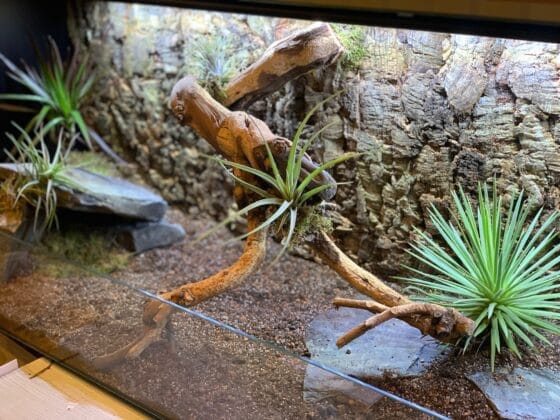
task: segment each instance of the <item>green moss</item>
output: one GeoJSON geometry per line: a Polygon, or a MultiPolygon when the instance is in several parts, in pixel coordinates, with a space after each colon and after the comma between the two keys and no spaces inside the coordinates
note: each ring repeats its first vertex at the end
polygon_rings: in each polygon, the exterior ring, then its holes
{"type": "Polygon", "coordinates": [[[90,151],[71,151],[68,156],[66,163],[70,166],[79,167],[101,175],[110,176],[119,176],[119,171],[115,164],[106,155],[90,151]]]}
{"type": "Polygon", "coordinates": [[[334,228],[333,225],[332,220],[323,214],[321,210],[317,206],[306,209],[304,216],[299,220],[294,231],[293,244],[298,245],[296,244],[302,243],[307,235],[314,232],[321,231],[328,234],[332,232],[334,228]]]}
{"type": "Polygon", "coordinates": [[[338,38],[345,50],[341,59],[342,67],[346,69],[357,70],[362,62],[368,57],[370,53],[367,47],[367,39],[365,27],[356,25],[340,24],[332,24],[332,27],[338,38]]]}
{"type": "MultiPolygon", "coordinates": [[[[42,241],[47,253],[62,257],[84,268],[104,273],[110,273],[127,266],[131,254],[113,245],[110,237],[102,232],[80,229],[76,227],[67,230],[49,232],[42,241]]],[[[83,274],[82,270],[77,266],[59,261],[53,260],[45,256],[45,263],[41,265],[40,271],[54,277],[64,277],[83,274]]]]}

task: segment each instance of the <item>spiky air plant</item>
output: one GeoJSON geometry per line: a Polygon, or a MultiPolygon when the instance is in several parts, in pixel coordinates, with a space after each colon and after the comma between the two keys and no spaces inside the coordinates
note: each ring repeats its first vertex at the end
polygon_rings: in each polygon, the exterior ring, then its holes
{"type": "Polygon", "coordinates": [[[322,172],[357,155],[356,153],[346,153],[336,158],[323,163],[306,175],[302,172],[302,163],[307,151],[312,144],[331,124],[327,124],[310,137],[299,147],[302,133],[307,123],[311,117],[321,105],[340,93],[340,91],[315,105],[306,115],[298,127],[294,136],[290,147],[285,170],[280,169],[267,143],[265,143],[271,173],[242,164],[212,156],[208,156],[222,165],[233,179],[247,190],[255,194],[258,199],[240,210],[234,213],[203,235],[204,238],[239,217],[259,207],[269,208],[270,213],[266,220],[254,229],[234,239],[242,239],[264,228],[275,224],[277,232],[285,232],[281,250],[275,258],[273,263],[277,261],[287,249],[291,242],[298,223],[303,215],[309,211],[317,202],[316,198],[324,191],[339,184],[329,183],[309,188],[315,179],[320,176],[322,172]],[[235,168],[256,176],[266,187],[262,188],[245,181],[233,174],[228,168],[235,168]]]}
{"type": "Polygon", "coordinates": [[[21,166],[15,188],[16,192],[14,204],[18,203],[22,200],[34,208],[33,230],[40,234],[54,226],[58,227],[58,222],[56,214],[57,202],[57,194],[54,185],[65,185],[70,187],[75,184],[65,173],[69,167],[66,163],[68,152],[76,138],[73,138],[66,152],[63,152],[63,131],[60,130],[56,147],[54,153],[50,152],[43,135],[45,130],[37,129],[37,135],[34,139],[22,128],[14,124],[20,133],[18,138],[9,133],[5,134],[17,150],[15,155],[5,149],[5,152],[13,163],[21,166]]]}
{"type": "MultiPolygon", "coordinates": [[[[489,339],[491,366],[494,370],[496,355],[505,344],[512,353],[521,358],[521,353],[516,342],[520,339],[530,347],[534,346],[530,336],[549,343],[542,333],[546,331],[560,335],[560,329],[554,321],[560,319],[560,281],[560,271],[554,270],[560,262],[560,246],[557,242],[557,232],[554,226],[560,215],[556,210],[543,221],[541,208],[527,225],[531,207],[523,205],[523,194],[512,200],[506,215],[502,214],[502,199],[497,194],[495,184],[490,195],[487,185],[478,185],[478,208],[474,209],[463,190],[452,195],[458,212],[449,222],[434,206],[430,212],[430,219],[444,243],[445,248],[425,233],[418,232],[419,238],[412,247],[411,255],[430,269],[423,270],[408,267],[415,275],[411,278],[400,278],[409,282],[427,301],[460,310],[475,321],[475,331],[472,337],[489,339]]],[[[465,344],[465,350],[471,341],[470,337],[465,344]]]]}
{"type": "Polygon", "coordinates": [[[190,65],[190,70],[195,73],[201,86],[208,90],[215,99],[221,102],[225,97],[225,93],[224,89],[227,84],[239,71],[243,66],[243,61],[232,42],[223,35],[215,37],[204,37],[199,39],[191,44],[190,52],[192,57],[190,65]]]}
{"type": "MultiPolygon", "coordinates": [[[[63,127],[67,140],[79,134],[80,139],[92,150],[92,140],[106,153],[117,161],[122,161],[108,146],[104,141],[84,120],[81,109],[90,92],[95,80],[93,69],[93,63],[76,48],[69,61],[64,61],[61,56],[60,51],[53,39],[49,37],[49,51],[47,56],[42,55],[36,47],[38,68],[32,68],[24,62],[20,68],[0,52],[0,59],[8,69],[7,75],[27,89],[30,93],[6,93],[0,94],[0,100],[32,102],[37,104],[39,108],[24,129],[29,133],[40,127],[45,134],[51,134],[54,139],[60,133],[59,129],[63,127]]],[[[35,112],[34,109],[21,109],[19,110],[35,112]]],[[[10,109],[17,110],[13,105],[10,109]]]]}

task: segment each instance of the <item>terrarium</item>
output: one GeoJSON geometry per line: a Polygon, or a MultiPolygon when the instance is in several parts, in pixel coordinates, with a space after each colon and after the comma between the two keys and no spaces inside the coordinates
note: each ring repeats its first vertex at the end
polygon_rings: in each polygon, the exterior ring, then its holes
{"type": "MultiPolygon", "coordinates": [[[[405,6],[400,12],[371,5],[280,2],[146,4],[93,1],[64,4],[33,30],[31,40],[1,45],[0,109],[4,120],[0,169],[0,331],[135,405],[149,417],[190,418],[556,418],[560,409],[559,294],[560,106],[560,46],[553,42],[558,24],[544,15],[558,6],[546,1],[516,6],[500,14],[486,6],[464,18],[439,17],[427,6],[405,6]]],[[[13,3],[3,15],[33,25],[37,10],[13,3]]]]}

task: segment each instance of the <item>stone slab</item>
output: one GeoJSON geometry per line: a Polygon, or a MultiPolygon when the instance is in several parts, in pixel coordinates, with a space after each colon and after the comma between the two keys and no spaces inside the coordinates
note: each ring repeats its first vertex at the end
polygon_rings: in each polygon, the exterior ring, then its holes
{"type": "Polygon", "coordinates": [[[560,373],[547,369],[536,369],[516,368],[511,372],[499,372],[495,374],[488,372],[479,372],[469,376],[470,380],[482,391],[501,418],[517,420],[526,419],[552,420],[560,418],[560,373]]]}
{"type": "Polygon", "coordinates": [[[372,315],[369,311],[349,308],[342,308],[327,311],[319,315],[311,322],[306,335],[306,345],[311,354],[311,358],[350,375],[360,378],[382,378],[386,375],[391,375],[397,377],[406,377],[420,375],[440,356],[446,352],[446,347],[430,337],[422,336],[420,331],[399,320],[391,320],[368,332],[340,349],[335,344],[337,338],[372,315]]]}
{"type": "MultiPolygon", "coordinates": [[[[55,184],[58,196],[58,206],[64,208],[86,212],[112,214],[128,218],[152,221],[157,221],[162,219],[167,209],[167,203],[162,197],[145,188],[121,179],[98,174],[79,168],[72,168],[65,171],[65,176],[71,180],[71,186],[59,184],[55,184]]],[[[26,169],[25,164],[13,164],[5,163],[0,165],[0,173],[12,172],[25,173],[26,169]]]]}
{"type": "Polygon", "coordinates": [[[132,252],[143,252],[154,248],[167,246],[180,241],[185,237],[185,231],[181,225],[167,222],[162,220],[158,222],[142,222],[124,225],[118,227],[117,241],[125,248],[132,252]]]}

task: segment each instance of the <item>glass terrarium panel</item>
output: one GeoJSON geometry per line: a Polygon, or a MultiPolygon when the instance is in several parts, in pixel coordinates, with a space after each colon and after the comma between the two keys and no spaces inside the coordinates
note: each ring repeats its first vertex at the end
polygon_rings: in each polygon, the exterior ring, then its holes
{"type": "MultiPolygon", "coordinates": [[[[455,417],[493,418],[500,407],[483,388],[500,380],[500,393],[519,371],[541,379],[559,367],[558,307],[558,272],[545,260],[560,251],[540,252],[558,242],[552,235],[540,241],[538,230],[525,230],[534,214],[542,216],[535,229],[556,225],[560,196],[560,93],[559,44],[461,34],[461,28],[445,22],[452,32],[410,30],[382,25],[355,25],[131,3],[93,1],[81,3],[60,26],[68,29],[78,61],[90,59],[97,82],[77,110],[92,131],[92,151],[82,132],[72,144],[70,136],[85,128],[64,120],[63,135],[28,140],[20,159],[37,162],[37,150],[72,149],[67,161],[49,171],[56,188],[44,188],[45,198],[19,202],[56,204],[61,229],[50,232],[40,241],[50,252],[11,240],[4,243],[0,277],[0,323],[10,333],[154,411],[170,416],[250,417],[251,408],[261,417],[415,417],[410,404],[385,393],[376,386],[455,417]],[[336,158],[342,160],[298,191],[306,171],[288,174],[287,146],[310,139],[305,171],[336,158]],[[272,224],[268,241],[264,234],[248,253],[237,236],[249,231],[254,220],[237,212],[258,197],[267,197],[266,211],[258,215],[272,224]],[[520,258],[466,258],[465,250],[512,250],[496,242],[522,243],[520,254],[535,258],[529,270],[495,268],[494,261],[529,262],[520,258]],[[268,174],[246,185],[228,175],[232,161],[250,163],[253,175],[264,169],[268,174]],[[482,222],[469,223],[460,207],[499,203],[497,196],[504,199],[482,222]],[[528,211],[504,224],[497,209],[518,202],[528,211]],[[535,347],[516,327],[526,328],[528,319],[554,347],[534,340],[535,347]],[[451,232],[476,236],[489,246],[455,246],[451,232]],[[228,228],[196,241],[229,215],[228,228]],[[283,239],[297,238],[274,265],[283,239]],[[461,353],[459,337],[477,331],[461,353]],[[121,206],[132,196],[142,203],[125,209],[121,206]],[[261,146],[265,133],[273,158],[261,146]],[[275,174],[271,162],[277,159],[281,174],[275,174]],[[318,194],[301,203],[303,192],[318,194]],[[531,241],[511,239],[524,232],[531,241]],[[515,225],[505,237],[500,228],[515,225]],[[450,259],[467,266],[458,271],[450,259]],[[460,227],[445,230],[449,220],[460,227]],[[419,301],[433,298],[433,306],[419,301]],[[53,256],[65,254],[65,263],[53,256]]],[[[48,185],[45,179],[21,185],[9,174],[0,191],[6,201],[2,208],[26,215],[13,201],[22,185],[48,185]]],[[[536,394],[518,389],[508,401],[544,400],[536,394]]],[[[0,104],[0,109],[29,111],[11,104],[0,104]]],[[[535,411],[559,412],[556,407],[541,405],[535,411]]],[[[17,163],[0,163],[0,170],[8,171],[17,163]]],[[[3,226],[14,229],[6,215],[3,226]]],[[[34,236],[18,230],[26,241],[34,236]]],[[[518,417],[539,417],[525,412],[518,417]]]]}
{"type": "Polygon", "coordinates": [[[159,339],[138,357],[107,362],[107,356],[135,340],[142,332],[142,310],[146,302],[159,299],[150,292],[114,278],[81,267],[41,248],[21,241],[5,234],[0,234],[0,260],[3,275],[9,274],[10,279],[2,283],[0,297],[0,331],[26,344],[30,347],[145,409],[151,415],[179,418],[386,418],[390,415],[420,415],[422,408],[380,389],[357,380],[330,366],[301,356],[195,311],[179,307],[159,339]],[[331,389],[313,386],[319,381],[331,382],[331,389]]]}

